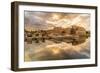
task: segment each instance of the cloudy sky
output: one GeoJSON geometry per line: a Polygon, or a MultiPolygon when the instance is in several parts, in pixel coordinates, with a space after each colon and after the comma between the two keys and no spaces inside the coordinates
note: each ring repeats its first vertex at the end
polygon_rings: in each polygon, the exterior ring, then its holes
{"type": "Polygon", "coordinates": [[[29,11],[25,11],[24,16],[25,14],[24,20],[25,18],[25,27],[26,29],[39,30],[44,29],[42,30],[47,29],[51,29],[55,27],[61,27],[65,28],[72,25],[76,25],[84,27],[86,30],[89,30],[90,24],[90,14],[86,14],[80,13],[82,14],[76,13],[63,13],[49,12],[39,12],[29,11]]]}

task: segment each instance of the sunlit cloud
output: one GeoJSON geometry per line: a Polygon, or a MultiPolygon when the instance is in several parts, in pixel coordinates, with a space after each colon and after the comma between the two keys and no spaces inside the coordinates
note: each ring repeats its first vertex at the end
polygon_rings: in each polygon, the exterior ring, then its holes
{"type": "Polygon", "coordinates": [[[40,28],[44,27],[43,28],[43,29],[47,29],[48,27],[48,29],[54,27],[61,27],[65,28],[71,25],[76,25],[84,27],[86,30],[89,30],[90,23],[89,22],[89,14],[78,14],[72,13],[74,14],[66,13],[56,13],[42,12],[31,12],[25,11],[25,25],[28,25],[26,24],[30,25],[30,27],[34,28],[35,27],[36,28],[36,26],[40,26],[41,27],[37,27],[37,29],[40,28]],[[38,25],[39,24],[41,25],[38,25]]]}

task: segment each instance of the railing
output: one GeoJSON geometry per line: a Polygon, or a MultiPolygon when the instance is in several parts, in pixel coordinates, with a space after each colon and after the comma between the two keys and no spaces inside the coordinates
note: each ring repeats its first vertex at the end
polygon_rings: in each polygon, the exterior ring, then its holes
{"type": "Polygon", "coordinates": [[[38,43],[41,42],[45,43],[46,41],[47,40],[52,41],[56,43],[59,43],[63,41],[64,42],[69,43],[73,43],[71,44],[76,43],[78,43],[78,41],[82,40],[83,43],[85,41],[85,37],[83,40],[79,38],[82,38],[82,35],[81,37],[77,36],[69,35],[65,35],[67,36],[55,36],[49,37],[51,36],[45,37],[47,36],[42,37],[38,36],[39,37],[25,37],[25,42],[32,44],[32,42],[38,43]]]}

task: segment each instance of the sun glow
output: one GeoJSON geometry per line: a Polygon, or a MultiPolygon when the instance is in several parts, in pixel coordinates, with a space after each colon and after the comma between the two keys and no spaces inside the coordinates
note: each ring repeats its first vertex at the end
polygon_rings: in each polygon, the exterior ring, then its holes
{"type": "Polygon", "coordinates": [[[59,20],[61,17],[61,15],[54,13],[52,15],[52,19],[55,20],[59,20]]]}
{"type": "Polygon", "coordinates": [[[53,55],[54,54],[59,54],[60,53],[60,49],[58,48],[52,48],[53,55]]]}

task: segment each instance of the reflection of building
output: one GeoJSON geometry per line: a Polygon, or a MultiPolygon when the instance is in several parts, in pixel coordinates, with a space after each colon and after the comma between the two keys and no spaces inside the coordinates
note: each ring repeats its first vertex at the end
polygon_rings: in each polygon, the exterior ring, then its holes
{"type": "Polygon", "coordinates": [[[50,30],[51,29],[47,30],[43,30],[33,31],[29,31],[25,30],[25,41],[31,42],[32,44],[32,40],[34,40],[38,43],[41,39],[42,42],[45,42],[45,40],[50,40],[55,41],[53,40],[59,41],[63,41],[68,40],[68,42],[71,41],[69,42],[73,44],[74,42],[74,44],[81,43],[85,41],[88,36],[89,38],[89,33],[90,35],[89,31],[87,31],[82,27],[77,26],[73,25],[73,26],[67,28],[57,27],[54,28],[50,30]]]}

